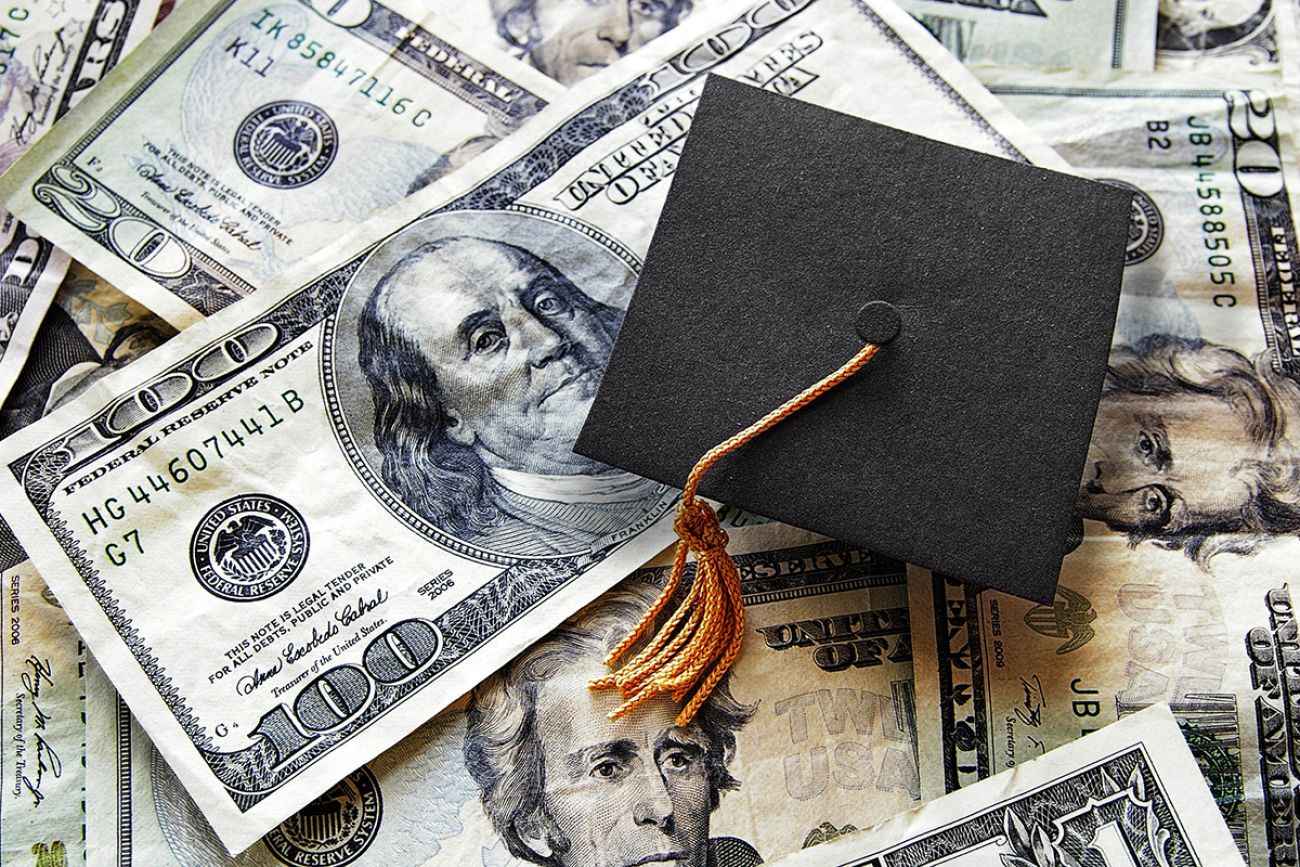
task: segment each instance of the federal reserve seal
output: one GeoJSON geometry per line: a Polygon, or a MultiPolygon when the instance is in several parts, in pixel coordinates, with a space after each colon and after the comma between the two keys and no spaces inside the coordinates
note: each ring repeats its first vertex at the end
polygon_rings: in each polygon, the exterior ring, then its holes
{"type": "Polygon", "coordinates": [[[293,867],[339,867],[353,862],[366,850],[376,836],[382,816],[382,801],[377,781],[371,771],[362,766],[267,834],[264,840],[267,847],[278,860],[293,867]]]}
{"type": "Polygon", "coordinates": [[[234,143],[235,160],[244,174],[257,183],[273,188],[288,189],[309,184],[321,176],[333,162],[338,148],[338,132],[333,120],[319,107],[302,101],[289,100],[270,103],[257,108],[242,121],[236,132],[234,143]]]}
{"type": "Polygon", "coordinates": [[[244,494],[226,500],[209,511],[198,524],[191,540],[191,563],[195,576],[204,588],[216,596],[233,601],[254,601],[268,597],[280,591],[296,578],[305,563],[309,540],[305,523],[296,509],[278,498],[263,494],[244,494]]]}
{"type": "Polygon", "coordinates": [[[1159,247],[1163,239],[1164,228],[1162,215],[1152,198],[1141,189],[1131,184],[1113,179],[1104,179],[1105,183],[1125,189],[1133,193],[1129,231],[1125,254],[1125,267],[1136,264],[1151,257],[1159,247]]]}

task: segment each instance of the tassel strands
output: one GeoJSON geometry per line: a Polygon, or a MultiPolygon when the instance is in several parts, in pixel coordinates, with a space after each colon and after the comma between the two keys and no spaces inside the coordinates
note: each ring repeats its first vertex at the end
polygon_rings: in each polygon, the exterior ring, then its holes
{"type": "Polygon", "coordinates": [[[694,466],[684,487],[673,528],[680,538],[668,584],[631,632],[607,655],[606,664],[612,666],[649,632],[678,592],[689,552],[696,555],[696,575],[688,595],[646,646],[616,671],[588,683],[591,689],[617,688],[624,700],[609,716],[616,720],[657,695],[668,695],[679,703],[691,695],[676,719],[677,726],[687,726],[738,657],[744,637],[744,610],[738,570],[726,548],[729,539],[712,507],[695,496],[703,475],[719,460],[851,377],[873,357],[880,346],[868,343],[843,366],[751,425],[708,451],[694,466]]]}

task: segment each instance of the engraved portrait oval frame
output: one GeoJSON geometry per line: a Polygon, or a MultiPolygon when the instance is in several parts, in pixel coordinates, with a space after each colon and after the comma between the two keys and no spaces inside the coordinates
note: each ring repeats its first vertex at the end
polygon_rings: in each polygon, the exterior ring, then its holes
{"type": "MultiPolygon", "coordinates": [[[[412,222],[373,247],[347,281],[334,312],[324,321],[320,373],[328,413],[337,439],[353,469],[369,491],[392,514],[423,537],[466,558],[506,566],[528,561],[561,559],[592,553],[590,548],[543,555],[511,553],[467,541],[435,525],[409,507],[381,476],[382,458],[374,437],[374,406],[369,385],[358,361],[357,325],[362,310],[379,279],[414,247],[448,237],[467,236],[515,245],[553,265],[594,301],[626,310],[642,261],[623,245],[584,222],[540,208],[515,206],[500,210],[464,210],[435,212],[412,222]]],[[[646,527],[671,507],[675,497],[667,491],[637,524],[646,527]]]]}
{"type": "MultiPolygon", "coordinates": [[[[1192,44],[1191,38],[1185,35],[1166,13],[1158,11],[1156,26],[1157,51],[1164,51],[1176,55],[1181,53],[1217,56],[1233,52],[1248,44],[1272,25],[1276,34],[1276,20],[1278,15],[1277,4],[1269,0],[1257,0],[1256,8],[1248,18],[1238,23],[1208,28],[1198,35],[1204,38],[1208,45],[1199,47],[1192,44]],[[1175,47],[1160,48],[1159,41],[1163,30],[1174,30],[1188,46],[1183,48],[1175,47]]],[[[1275,35],[1275,46],[1279,40],[1275,35]]]]}

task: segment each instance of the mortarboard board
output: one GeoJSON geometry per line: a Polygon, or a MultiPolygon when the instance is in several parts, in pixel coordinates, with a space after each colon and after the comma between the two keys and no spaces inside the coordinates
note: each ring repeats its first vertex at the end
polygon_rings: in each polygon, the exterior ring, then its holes
{"type": "Polygon", "coordinates": [[[842,365],[867,342],[890,340],[859,374],[717,463],[700,484],[700,494],[951,575],[1043,602],[1053,597],[1106,366],[1122,271],[1130,208],[1129,192],[1060,173],[986,156],[713,76],[709,77],[626,318],[575,451],[655,480],[681,486],[700,455],[842,365]]]}

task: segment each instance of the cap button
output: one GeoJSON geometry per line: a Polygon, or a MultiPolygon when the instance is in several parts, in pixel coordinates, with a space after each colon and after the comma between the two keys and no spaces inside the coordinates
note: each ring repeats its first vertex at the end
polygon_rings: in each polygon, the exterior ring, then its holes
{"type": "Polygon", "coordinates": [[[887,343],[895,338],[901,329],[901,317],[897,309],[887,301],[878,300],[869,302],[859,309],[855,322],[856,329],[861,338],[868,343],[880,345],[887,343]]]}

